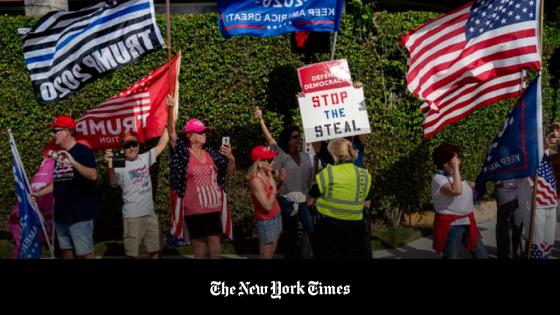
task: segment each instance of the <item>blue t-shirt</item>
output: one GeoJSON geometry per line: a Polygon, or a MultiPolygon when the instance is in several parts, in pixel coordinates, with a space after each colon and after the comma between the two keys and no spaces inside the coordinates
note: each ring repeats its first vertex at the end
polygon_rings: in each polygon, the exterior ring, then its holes
{"type": "MultiPolygon", "coordinates": [[[[96,185],[95,181],[88,180],[84,177],[68,163],[63,163],[56,161],[55,166],[53,179],[54,187],[54,197],[55,201],[54,208],[54,218],[57,223],[73,223],[91,220],[97,215],[99,207],[96,185]]],[[[96,168],[95,158],[92,150],[79,143],[77,143],[68,151],[76,161],[86,167],[96,168]]]]}

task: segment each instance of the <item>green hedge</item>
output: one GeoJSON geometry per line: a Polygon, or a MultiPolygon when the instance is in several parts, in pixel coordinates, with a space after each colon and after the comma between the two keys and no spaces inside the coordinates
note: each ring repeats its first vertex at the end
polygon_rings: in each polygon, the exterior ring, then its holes
{"type": "MultiPolygon", "coordinates": [[[[512,102],[500,103],[478,111],[462,122],[446,128],[431,141],[422,137],[420,101],[406,92],[405,77],[406,53],[399,43],[401,35],[418,25],[435,17],[434,13],[419,12],[393,13],[380,12],[374,15],[374,28],[365,35],[355,30],[356,25],[351,16],[344,16],[337,46],[337,58],[347,58],[354,78],[364,83],[372,130],[366,152],[367,166],[374,177],[376,210],[393,222],[399,209],[422,209],[430,207],[429,181],[434,170],[430,158],[430,151],[443,141],[450,141],[464,147],[464,176],[470,180],[476,177],[487,147],[501,125],[512,102]]],[[[299,90],[296,69],[304,64],[304,56],[291,53],[289,36],[265,38],[238,37],[226,40],[218,32],[216,14],[203,15],[190,15],[172,18],[173,50],[183,52],[180,86],[180,125],[192,116],[207,119],[212,129],[209,140],[217,145],[222,135],[231,136],[240,171],[229,179],[230,198],[232,202],[234,225],[238,233],[248,234],[252,232],[252,208],[243,175],[249,163],[249,148],[264,141],[252,112],[256,105],[263,106],[268,124],[275,136],[285,125],[301,122],[294,95],[299,90]]],[[[33,174],[41,160],[42,147],[49,141],[50,133],[47,125],[57,113],[66,113],[76,118],[164,63],[167,55],[165,51],[153,53],[137,64],[127,66],[90,84],[67,99],[48,106],[40,105],[35,101],[29,75],[24,65],[21,40],[17,32],[18,27],[31,27],[37,19],[26,17],[6,17],[0,17],[0,48],[0,140],[0,173],[5,175],[0,179],[0,217],[5,218],[16,201],[11,166],[11,154],[7,139],[6,128],[11,128],[28,173],[33,174]]],[[[96,227],[96,239],[120,238],[120,191],[109,188],[103,162],[98,155],[99,185],[102,192],[102,214],[96,227]]],[[[550,56],[557,55],[560,44],[560,29],[546,28],[544,81],[545,122],[558,115],[553,102],[553,86],[558,90],[558,79],[550,76],[556,72],[547,70],[550,56]]],[[[168,222],[168,181],[167,152],[152,171],[156,190],[156,207],[162,221],[168,222]]],[[[159,28],[165,33],[164,18],[158,15],[159,28]]],[[[329,60],[329,53],[315,56],[318,61],[329,60]]]]}

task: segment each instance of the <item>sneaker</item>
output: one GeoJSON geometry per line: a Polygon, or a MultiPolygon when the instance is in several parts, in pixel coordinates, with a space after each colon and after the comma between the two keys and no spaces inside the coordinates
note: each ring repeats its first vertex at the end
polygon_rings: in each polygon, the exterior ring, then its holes
{"type": "Polygon", "coordinates": [[[168,235],[167,240],[167,244],[172,247],[177,247],[186,246],[190,244],[190,243],[184,240],[184,238],[177,238],[172,235],[168,235]]]}

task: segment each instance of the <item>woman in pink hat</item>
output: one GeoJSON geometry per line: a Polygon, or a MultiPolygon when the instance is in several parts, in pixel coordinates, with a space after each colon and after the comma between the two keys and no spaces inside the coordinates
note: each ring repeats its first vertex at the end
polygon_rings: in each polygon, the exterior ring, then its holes
{"type": "MultiPolygon", "coordinates": [[[[276,198],[279,190],[272,174],[273,168],[274,158],[278,153],[263,146],[255,146],[251,152],[251,157],[253,162],[248,171],[248,179],[257,222],[256,225],[259,242],[260,259],[271,259],[274,255],[279,237],[282,230],[282,219],[280,206],[276,198]]],[[[284,175],[282,171],[279,177],[280,184],[283,185],[284,175]]]]}
{"type": "MultiPolygon", "coordinates": [[[[193,244],[194,258],[210,258],[215,259],[220,258],[222,233],[221,212],[224,205],[224,190],[226,174],[230,174],[236,171],[235,161],[230,144],[222,146],[218,150],[206,146],[207,139],[206,132],[207,127],[198,119],[190,119],[183,127],[183,137],[178,137],[175,128],[175,118],[171,109],[168,115],[168,123],[167,127],[169,132],[171,150],[170,159],[170,168],[171,186],[181,199],[187,227],[193,244]]],[[[174,106],[172,98],[168,98],[168,106],[174,106]]]]}

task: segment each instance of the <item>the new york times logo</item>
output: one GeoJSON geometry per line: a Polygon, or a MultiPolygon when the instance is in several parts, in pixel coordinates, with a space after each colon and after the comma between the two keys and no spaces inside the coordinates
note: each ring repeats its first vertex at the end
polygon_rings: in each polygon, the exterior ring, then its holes
{"type": "Polygon", "coordinates": [[[328,285],[318,281],[310,281],[305,284],[298,281],[294,284],[287,284],[280,281],[271,281],[270,285],[253,283],[249,281],[240,281],[238,284],[230,285],[223,281],[212,281],[210,284],[210,294],[214,296],[220,296],[224,297],[235,296],[263,296],[267,295],[274,299],[281,299],[283,295],[297,295],[301,296],[306,295],[312,296],[331,295],[340,295],[342,296],[349,295],[351,291],[351,285],[328,285]]]}

